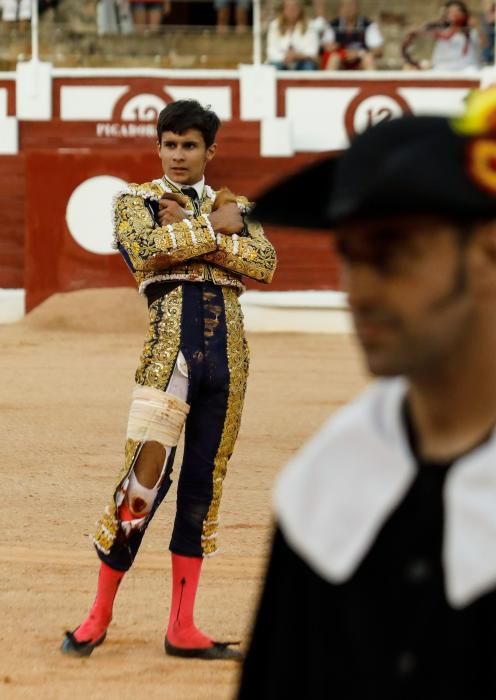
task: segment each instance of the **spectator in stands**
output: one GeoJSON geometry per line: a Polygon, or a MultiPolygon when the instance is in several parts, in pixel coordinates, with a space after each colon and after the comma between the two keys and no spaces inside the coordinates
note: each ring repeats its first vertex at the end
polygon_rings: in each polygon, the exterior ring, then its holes
{"type": "Polygon", "coordinates": [[[158,31],[162,22],[164,15],[169,14],[171,10],[171,4],[170,0],[130,0],[133,21],[135,28],[139,31],[149,30],[154,31],[158,31]]]}
{"type": "Polygon", "coordinates": [[[3,22],[9,23],[9,27],[12,28],[16,27],[18,22],[19,29],[22,31],[27,31],[31,18],[31,0],[0,0],[0,4],[2,9],[2,18],[3,22]]]}
{"type": "Polygon", "coordinates": [[[38,10],[40,16],[44,15],[48,12],[55,13],[59,4],[59,0],[38,0],[38,10]]]}
{"type": "Polygon", "coordinates": [[[97,0],[97,27],[99,35],[130,34],[133,30],[133,24],[129,4],[129,0],[97,0]]]}
{"type": "Polygon", "coordinates": [[[348,70],[352,69],[373,70],[376,66],[376,59],[382,55],[383,38],[377,23],[359,14],[359,6],[357,0],[342,0],[339,15],[330,22],[321,40],[323,50],[322,59],[322,68],[329,70],[348,70]]]}
{"type": "Polygon", "coordinates": [[[432,68],[433,70],[459,72],[477,69],[480,64],[481,43],[479,33],[471,19],[470,12],[466,4],[458,0],[450,0],[444,4],[442,18],[435,22],[431,22],[407,35],[403,43],[402,49],[404,58],[408,67],[418,69],[432,68]],[[426,35],[433,36],[435,40],[431,61],[418,61],[411,55],[411,48],[419,35],[426,35]]]}
{"type": "MultiPolygon", "coordinates": [[[[226,33],[229,29],[230,24],[231,6],[232,0],[215,0],[214,4],[217,14],[217,30],[221,33],[226,33]]],[[[247,32],[249,11],[251,0],[234,0],[235,12],[235,21],[236,31],[239,33],[247,32]]]]}
{"type": "Polygon", "coordinates": [[[484,0],[480,19],[482,40],[482,60],[485,65],[494,65],[494,59],[495,29],[496,2],[489,0],[484,0]]]}
{"type": "Polygon", "coordinates": [[[306,18],[301,0],[284,0],[282,7],[277,17],[270,23],[267,40],[267,61],[280,70],[316,70],[318,65],[319,42],[317,33],[313,26],[306,18]]]}
{"type": "Polygon", "coordinates": [[[313,0],[314,17],[311,22],[319,37],[321,39],[328,26],[328,20],[326,19],[325,6],[325,0],[313,0]]]}

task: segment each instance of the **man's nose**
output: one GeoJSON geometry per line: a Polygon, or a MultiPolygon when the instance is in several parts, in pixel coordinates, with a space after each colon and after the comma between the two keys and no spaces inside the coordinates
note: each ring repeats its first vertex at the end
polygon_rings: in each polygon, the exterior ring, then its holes
{"type": "Polygon", "coordinates": [[[184,158],[184,152],[182,148],[177,146],[174,150],[173,155],[173,159],[177,161],[183,160],[184,158]]]}

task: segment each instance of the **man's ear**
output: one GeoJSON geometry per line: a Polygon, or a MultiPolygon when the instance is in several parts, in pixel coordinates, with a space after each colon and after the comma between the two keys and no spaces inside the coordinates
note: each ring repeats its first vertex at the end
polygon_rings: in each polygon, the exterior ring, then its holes
{"type": "Polygon", "coordinates": [[[161,143],[157,141],[157,153],[159,157],[160,159],[161,157],[161,152],[160,154],[161,148],[161,143]]]}
{"type": "Polygon", "coordinates": [[[473,274],[473,287],[478,296],[496,299],[496,219],[477,225],[474,229],[470,255],[473,274]]]}
{"type": "Polygon", "coordinates": [[[206,158],[207,162],[211,161],[214,157],[216,153],[217,147],[217,145],[218,144],[214,143],[206,149],[206,158]]]}

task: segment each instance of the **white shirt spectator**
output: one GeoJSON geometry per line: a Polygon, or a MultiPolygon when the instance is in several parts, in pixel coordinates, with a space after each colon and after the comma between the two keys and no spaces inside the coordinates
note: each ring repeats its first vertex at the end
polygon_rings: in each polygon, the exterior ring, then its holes
{"type": "Polygon", "coordinates": [[[128,0],[98,0],[97,5],[97,29],[99,35],[114,34],[130,34],[133,30],[133,23],[128,0]]]}
{"type": "Polygon", "coordinates": [[[476,29],[471,29],[468,39],[465,33],[458,32],[454,33],[450,38],[437,38],[434,48],[431,61],[433,70],[459,72],[478,69],[480,64],[480,43],[478,33],[476,29]]]}
{"type": "Polygon", "coordinates": [[[290,49],[301,55],[317,61],[319,50],[319,42],[318,35],[311,23],[307,23],[306,31],[302,33],[302,26],[299,22],[294,29],[282,35],[279,30],[279,19],[274,19],[269,26],[267,41],[267,59],[269,63],[277,63],[282,62],[290,49]]]}

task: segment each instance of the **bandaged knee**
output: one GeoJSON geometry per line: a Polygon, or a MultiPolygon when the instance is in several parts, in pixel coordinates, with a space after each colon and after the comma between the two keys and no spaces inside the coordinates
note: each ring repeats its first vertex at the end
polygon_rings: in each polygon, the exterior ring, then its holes
{"type": "Polygon", "coordinates": [[[166,447],[173,447],[177,445],[190,408],[187,403],[173,394],[150,387],[138,385],[134,390],[129,416],[127,432],[127,438],[140,442],[155,441],[166,447]]]}
{"type": "Polygon", "coordinates": [[[180,352],[166,392],[139,384],[135,387],[129,414],[127,438],[141,443],[156,442],[164,447],[164,459],[161,472],[154,486],[150,489],[141,484],[133,468],[126,481],[122,486],[117,500],[122,529],[129,534],[133,529],[141,527],[145,522],[147,516],[151,511],[161,485],[172,450],[177,445],[190,408],[185,401],[188,393],[188,369],[184,356],[180,352]]]}

